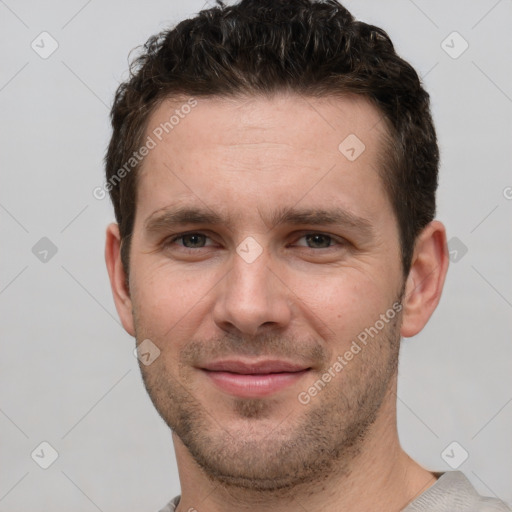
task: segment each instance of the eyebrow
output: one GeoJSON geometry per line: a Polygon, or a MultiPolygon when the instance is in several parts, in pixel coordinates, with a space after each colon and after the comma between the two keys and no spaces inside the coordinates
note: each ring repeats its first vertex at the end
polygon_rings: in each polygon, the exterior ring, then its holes
{"type": "MultiPolygon", "coordinates": [[[[274,211],[270,216],[270,221],[265,223],[272,229],[281,225],[339,225],[358,232],[362,235],[369,237],[373,235],[373,225],[368,219],[361,217],[341,208],[336,207],[331,209],[283,207],[274,211]]],[[[163,231],[182,225],[222,225],[231,226],[234,217],[230,215],[221,215],[205,208],[189,207],[184,206],[173,208],[167,207],[156,211],[144,222],[145,230],[151,234],[157,234],[163,231]]]]}
{"type": "Polygon", "coordinates": [[[205,224],[213,225],[226,223],[226,219],[218,214],[214,212],[204,209],[189,207],[178,207],[174,209],[164,208],[151,214],[145,222],[145,230],[149,233],[158,233],[162,231],[179,225],[188,224],[196,225],[205,224]]]}
{"type": "Polygon", "coordinates": [[[315,208],[283,208],[274,212],[271,218],[271,227],[285,224],[294,225],[306,224],[309,225],[339,225],[357,230],[367,235],[371,235],[373,231],[372,223],[367,219],[340,208],[336,207],[331,209],[315,208]]]}

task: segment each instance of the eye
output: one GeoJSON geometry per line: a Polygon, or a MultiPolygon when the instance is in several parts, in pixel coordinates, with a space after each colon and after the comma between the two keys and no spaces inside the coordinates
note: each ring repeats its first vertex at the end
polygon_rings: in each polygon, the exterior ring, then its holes
{"type": "MultiPolygon", "coordinates": [[[[299,241],[304,239],[308,248],[315,249],[323,249],[331,247],[334,245],[339,245],[343,242],[335,240],[333,236],[322,233],[309,233],[304,235],[297,240],[299,241]]],[[[303,246],[305,245],[297,242],[297,245],[303,246]]]]}
{"type": "Polygon", "coordinates": [[[209,237],[204,234],[200,233],[186,233],[184,234],[176,235],[166,242],[166,245],[174,245],[177,241],[181,241],[179,245],[187,249],[197,249],[202,248],[207,246],[207,240],[210,240],[209,237]]]}

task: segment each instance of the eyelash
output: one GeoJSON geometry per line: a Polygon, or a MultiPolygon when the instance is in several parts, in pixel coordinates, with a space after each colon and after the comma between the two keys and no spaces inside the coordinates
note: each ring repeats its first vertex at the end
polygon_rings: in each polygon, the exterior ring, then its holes
{"type": "MultiPolygon", "coordinates": [[[[296,240],[299,240],[305,237],[318,235],[328,238],[331,245],[327,247],[315,248],[304,246],[299,246],[305,249],[309,249],[314,251],[318,251],[321,249],[331,249],[337,246],[342,246],[347,244],[347,241],[339,237],[321,232],[309,231],[304,233],[296,240]]],[[[205,236],[208,239],[212,239],[204,233],[192,231],[192,232],[183,233],[175,235],[163,242],[164,247],[167,247],[175,243],[176,241],[181,240],[185,237],[195,235],[205,236]]],[[[180,244],[180,249],[185,251],[196,252],[200,249],[204,249],[211,246],[206,246],[195,248],[190,248],[180,244]]]]}

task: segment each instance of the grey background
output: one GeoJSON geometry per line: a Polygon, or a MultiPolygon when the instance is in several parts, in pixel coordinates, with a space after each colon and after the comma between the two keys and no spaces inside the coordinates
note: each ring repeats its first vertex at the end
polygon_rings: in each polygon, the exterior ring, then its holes
{"type": "MultiPolygon", "coordinates": [[[[105,226],[114,218],[110,203],[93,198],[92,190],[103,183],[103,155],[109,136],[108,108],[118,83],[127,77],[127,53],[154,33],[203,8],[205,2],[96,0],[52,1],[0,0],[0,166],[3,181],[0,190],[1,250],[0,287],[2,354],[0,361],[0,511],[155,511],[180,491],[170,433],[146,396],[133,352],[134,342],[120,326],[111,296],[103,255],[105,226]],[[43,30],[49,32],[60,47],[44,60],[30,46],[43,30]],[[44,263],[35,255],[47,246],[34,246],[45,236],[58,248],[44,263]],[[60,456],[47,470],[33,460],[49,462],[50,450],[38,448],[43,440],[51,444],[60,456]]],[[[400,53],[418,69],[431,95],[442,155],[438,218],[444,221],[457,256],[451,265],[440,306],[421,335],[404,341],[399,372],[398,427],[403,446],[415,459],[432,470],[451,470],[441,454],[455,440],[470,456],[460,467],[481,493],[512,502],[512,324],[511,229],[512,199],[511,148],[512,139],[511,0],[447,1],[443,0],[349,1],[344,3],[357,17],[387,29],[400,53]],[[446,53],[441,44],[458,54],[464,42],[449,34],[457,30],[470,46],[456,60],[446,53]]],[[[451,460],[461,457],[461,448],[455,447],[451,460]]]]}

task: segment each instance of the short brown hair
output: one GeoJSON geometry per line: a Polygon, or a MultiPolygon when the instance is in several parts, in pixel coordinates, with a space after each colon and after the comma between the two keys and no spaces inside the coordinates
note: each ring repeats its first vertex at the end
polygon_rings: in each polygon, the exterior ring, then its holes
{"type": "MultiPolygon", "coordinates": [[[[118,87],[111,112],[112,135],[105,159],[107,182],[112,183],[115,176],[142,144],[149,116],[165,98],[184,95],[200,97],[271,94],[281,91],[324,97],[353,93],[364,96],[374,104],[382,115],[387,129],[386,156],[379,170],[398,221],[404,276],[409,273],[416,237],[435,216],[435,194],[438,182],[439,151],[429,104],[429,96],[412,66],[398,56],[387,33],[380,28],[355,20],[348,10],[334,0],[243,0],[229,7],[218,1],[216,7],[202,11],[193,18],[182,21],[176,27],[151,37],[144,46],[142,52],[130,65],[130,78],[118,87]]],[[[109,189],[122,242],[121,257],[127,275],[129,270],[129,253],[136,208],[137,165],[109,189]]]]}

